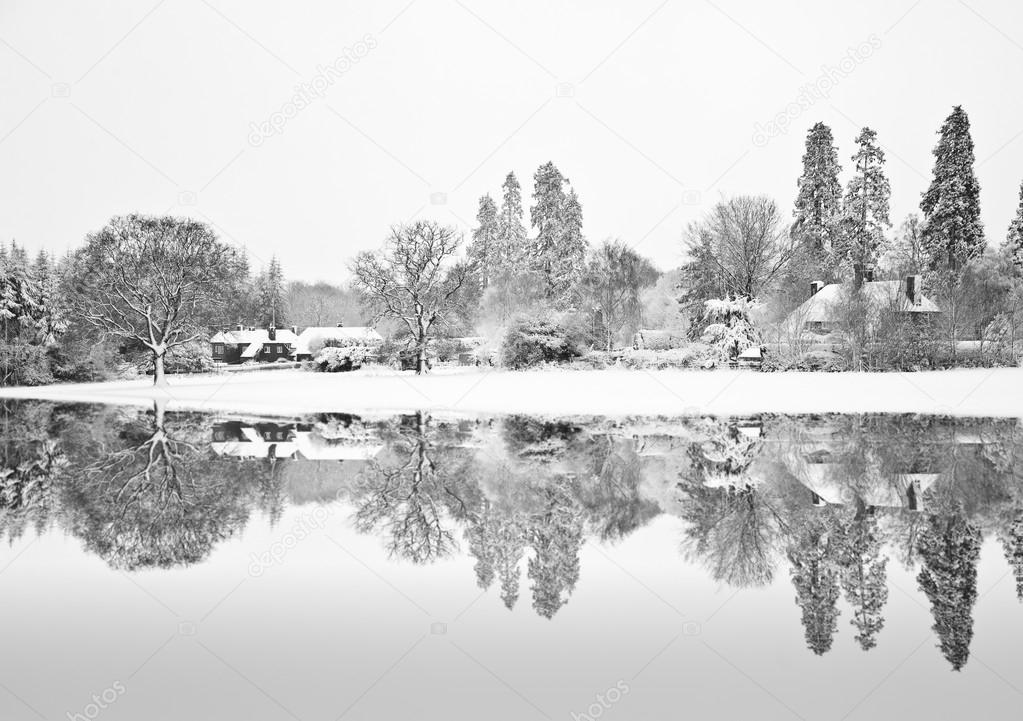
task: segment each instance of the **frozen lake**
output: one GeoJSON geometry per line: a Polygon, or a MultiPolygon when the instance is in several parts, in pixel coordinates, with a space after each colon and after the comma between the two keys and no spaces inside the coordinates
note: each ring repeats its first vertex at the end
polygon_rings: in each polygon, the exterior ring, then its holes
{"type": "Polygon", "coordinates": [[[750,416],[729,418],[468,416],[312,414],[283,418],[33,401],[3,402],[0,484],[0,719],[387,719],[804,718],[965,718],[982,709],[1019,709],[1023,672],[1023,431],[1017,420],[903,415],[750,416]]]}

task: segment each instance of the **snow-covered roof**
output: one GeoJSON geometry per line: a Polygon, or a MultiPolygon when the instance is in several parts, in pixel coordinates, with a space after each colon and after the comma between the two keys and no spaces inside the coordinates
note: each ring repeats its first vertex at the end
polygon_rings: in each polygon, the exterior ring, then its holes
{"type": "MultiPolygon", "coordinates": [[[[891,281],[869,281],[863,283],[862,288],[867,302],[876,310],[892,307],[900,312],[917,313],[936,313],[941,311],[936,304],[921,294],[919,305],[911,303],[905,289],[905,281],[893,280],[891,281]]],[[[839,319],[844,298],[844,285],[837,283],[827,285],[809,298],[792,312],[789,318],[797,320],[801,323],[816,322],[832,322],[839,319]]]]}
{"type": "Polygon", "coordinates": [[[348,341],[369,344],[380,344],[384,339],[374,328],[357,326],[345,327],[329,327],[307,327],[298,335],[296,343],[296,353],[301,354],[311,354],[310,346],[318,342],[321,344],[326,341],[348,341]]]}
{"type": "Polygon", "coordinates": [[[269,331],[264,328],[257,328],[253,330],[246,329],[242,330],[220,331],[209,340],[213,343],[219,343],[248,346],[252,344],[279,343],[294,345],[299,338],[289,329],[277,329],[273,341],[269,337],[269,331]]]}

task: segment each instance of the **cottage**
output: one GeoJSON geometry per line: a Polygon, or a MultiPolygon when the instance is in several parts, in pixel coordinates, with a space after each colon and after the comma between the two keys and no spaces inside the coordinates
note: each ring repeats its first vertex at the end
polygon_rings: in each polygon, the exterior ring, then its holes
{"type": "MultiPolygon", "coordinates": [[[[890,309],[920,321],[935,317],[941,310],[922,293],[922,277],[918,275],[908,275],[903,280],[874,281],[872,273],[868,268],[862,275],[857,271],[856,284],[860,287],[868,307],[868,321],[873,321],[882,310],[890,309]]],[[[810,297],[789,315],[787,325],[790,333],[797,334],[804,331],[825,334],[838,329],[841,323],[843,308],[847,302],[847,288],[839,283],[826,284],[814,281],[810,286],[810,297]]]]}
{"type": "Polygon", "coordinates": [[[295,349],[295,359],[300,360],[307,360],[312,358],[323,346],[329,342],[345,345],[362,346],[374,348],[383,343],[383,338],[374,328],[357,326],[349,327],[340,325],[333,327],[307,327],[297,337],[295,349]]]}
{"type": "Polygon", "coordinates": [[[235,364],[247,362],[272,362],[282,358],[292,359],[298,338],[295,329],[262,328],[246,327],[239,325],[234,330],[218,332],[210,339],[213,361],[217,363],[235,364]]]}

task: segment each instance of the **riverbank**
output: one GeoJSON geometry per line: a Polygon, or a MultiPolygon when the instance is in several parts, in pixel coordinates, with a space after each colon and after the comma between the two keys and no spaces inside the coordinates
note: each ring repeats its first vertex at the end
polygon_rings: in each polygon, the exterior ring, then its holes
{"type": "Polygon", "coordinates": [[[467,413],[525,413],[543,415],[747,415],[759,413],[809,414],[818,413],[911,413],[966,416],[1023,417],[1023,368],[969,369],[913,373],[763,373],[739,370],[691,371],[672,370],[652,371],[627,370],[575,371],[556,369],[516,372],[492,369],[450,368],[420,378],[408,372],[373,369],[341,374],[321,374],[297,370],[200,376],[171,376],[165,388],[156,388],[147,380],[0,389],[0,398],[29,398],[65,401],[150,405],[156,400],[164,401],[169,409],[195,409],[280,415],[330,411],[362,413],[422,410],[467,413]]]}

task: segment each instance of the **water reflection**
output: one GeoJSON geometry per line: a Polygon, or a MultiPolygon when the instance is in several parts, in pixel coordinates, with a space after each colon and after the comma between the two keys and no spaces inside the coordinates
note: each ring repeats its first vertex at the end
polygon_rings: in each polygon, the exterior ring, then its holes
{"type": "Polygon", "coordinates": [[[929,602],[940,650],[953,669],[963,668],[970,655],[980,545],[986,536],[997,536],[1023,601],[1023,495],[1018,464],[1023,435],[1016,421],[891,417],[772,417],[737,419],[552,420],[518,416],[478,419],[441,418],[418,414],[371,421],[344,413],[276,420],[42,403],[9,403],[3,406],[0,534],[13,541],[30,529],[57,530],[80,538],[86,549],[117,569],[165,568],[202,563],[219,544],[240,532],[254,512],[278,520],[287,505],[343,503],[358,531],[378,537],[393,558],[424,565],[459,552],[472,554],[478,587],[495,588],[507,609],[517,605],[524,571],[533,610],[550,619],[570,600],[581,573],[579,554],[584,542],[614,543],[665,513],[680,518],[679,563],[699,563],[714,580],[739,588],[791,582],[808,650],[827,654],[843,625],[838,600],[847,602],[849,631],[864,651],[883,643],[890,562],[916,569],[919,588],[929,602]]]}

